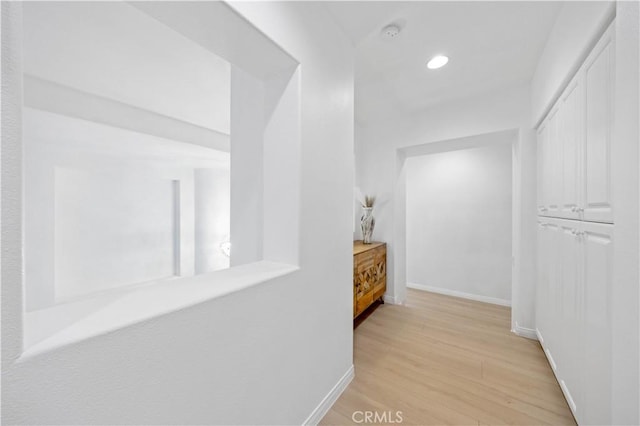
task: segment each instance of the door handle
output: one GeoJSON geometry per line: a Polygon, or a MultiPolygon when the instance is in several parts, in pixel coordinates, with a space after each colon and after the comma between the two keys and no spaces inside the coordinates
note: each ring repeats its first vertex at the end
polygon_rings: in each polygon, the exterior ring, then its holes
{"type": "Polygon", "coordinates": [[[579,238],[583,237],[587,234],[583,231],[580,231],[573,229],[572,228],[571,233],[574,237],[579,238]]]}

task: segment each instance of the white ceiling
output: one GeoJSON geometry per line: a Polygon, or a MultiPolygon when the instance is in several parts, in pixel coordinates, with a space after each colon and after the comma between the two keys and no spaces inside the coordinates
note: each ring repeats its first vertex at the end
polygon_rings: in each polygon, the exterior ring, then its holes
{"type": "Polygon", "coordinates": [[[530,81],[543,48],[561,6],[561,2],[483,1],[457,2],[429,1],[397,2],[393,1],[327,2],[328,8],[356,46],[356,121],[363,124],[396,115],[407,114],[440,103],[517,86],[530,81]],[[451,59],[446,66],[437,70],[428,70],[425,63],[436,54],[445,54],[451,59]],[[402,28],[400,35],[390,40],[380,37],[381,28],[394,22],[402,28]]]}

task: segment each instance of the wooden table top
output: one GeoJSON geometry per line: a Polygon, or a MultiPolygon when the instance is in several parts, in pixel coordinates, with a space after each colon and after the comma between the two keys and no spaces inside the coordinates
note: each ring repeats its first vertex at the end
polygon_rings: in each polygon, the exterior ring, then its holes
{"type": "Polygon", "coordinates": [[[353,251],[353,255],[356,255],[369,250],[385,245],[387,243],[381,242],[373,242],[369,244],[364,244],[362,240],[357,240],[355,241],[354,242],[353,251]]]}

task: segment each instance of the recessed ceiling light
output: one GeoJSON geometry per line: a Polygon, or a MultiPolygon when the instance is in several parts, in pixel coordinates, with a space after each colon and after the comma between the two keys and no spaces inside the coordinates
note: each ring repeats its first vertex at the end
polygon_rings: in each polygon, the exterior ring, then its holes
{"type": "Polygon", "coordinates": [[[447,64],[449,60],[450,59],[446,56],[442,55],[437,55],[430,59],[426,66],[430,69],[437,69],[447,64]]]}

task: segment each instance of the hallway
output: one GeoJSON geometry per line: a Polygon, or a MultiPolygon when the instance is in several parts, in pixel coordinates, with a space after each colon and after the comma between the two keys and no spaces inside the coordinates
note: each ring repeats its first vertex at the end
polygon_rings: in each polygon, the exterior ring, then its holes
{"type": "Polygon", "coordinates": [[[588,1],[551,0],[283,1],[17,1],[1,1],[0,222],[0,424],[15,425],[532,425],[640,425],[640,0],[588,1]]]}
{"type": "Polygon", "coordinates": [[[406,306],[392,305],[379,305],[354,331],[354,361],[356,377],[323,420],[322,424],[351,424],[362,423],[363,412],[371,411],[399,423],[396,412],[401,412],[402,424],[576,424],[538,342],[519,337],[510,332],[510,308],[409,289],[406,306]]]}

